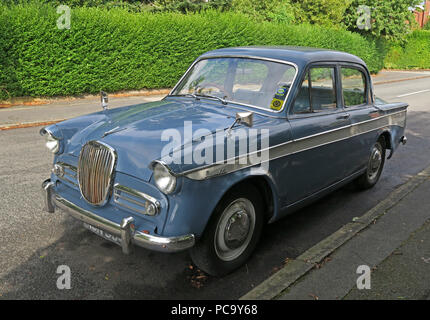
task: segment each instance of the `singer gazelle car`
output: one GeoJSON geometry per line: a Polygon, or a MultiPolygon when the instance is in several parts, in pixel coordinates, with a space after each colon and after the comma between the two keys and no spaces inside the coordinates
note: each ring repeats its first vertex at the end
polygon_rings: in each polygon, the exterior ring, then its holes
{"type": "Polygon", "coordinates": [[[124,253],[130,253],[135,246],[163,252],[189,250],[193,261],[199,268],[212,275],[224,275],[243,265],[257,245],[264,224],[272,223],[350,182],[362,189],[373,188],[381,175],[386,158],[390,158],[400,144],[406,143],[405,131],[407,103],[386,103],[374,96],[370,74],[363,60],[351,54],[330,50],[295,47],[243,47],[221,49],[205,53],[196,59],[170,93],[160,101],[108,109],[106,95],[102,96],[104,109],[98,112],[68,120],[43,128],[40,133],[46,137],[46,145],[54,155],[53,169],[49,179],[43,182],[42,187],[46,210],[53,213],[58,209],[82,221],[84,227],[100,236],[121,246],[124,253]]]}

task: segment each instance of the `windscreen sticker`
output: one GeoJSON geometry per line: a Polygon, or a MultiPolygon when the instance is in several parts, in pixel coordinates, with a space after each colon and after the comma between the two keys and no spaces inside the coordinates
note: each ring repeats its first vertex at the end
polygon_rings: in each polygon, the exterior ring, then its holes
{"type": "Polygon", "coordinates": [[[270,107],[273,110],[279,111],[282,107],[285,99],[288,92],[288,86],[286,85],[282,85],[282,86],[278,88],[272,100],[270,107]]]}

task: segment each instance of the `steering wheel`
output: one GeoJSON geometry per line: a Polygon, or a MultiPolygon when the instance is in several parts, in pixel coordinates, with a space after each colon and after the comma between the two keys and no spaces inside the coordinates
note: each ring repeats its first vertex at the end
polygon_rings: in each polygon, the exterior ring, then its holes
{"type": "Polygon", "coordinates": [[[198,86],[195,91],[196,92],[201,93],[203,89],[209,88],[213,87],[218,89],[223,95],[223,97],[226,96],[228,97],[229,96],[224,87],[218,84],[214,83],[206,83],[202,86],[198,86]]]}

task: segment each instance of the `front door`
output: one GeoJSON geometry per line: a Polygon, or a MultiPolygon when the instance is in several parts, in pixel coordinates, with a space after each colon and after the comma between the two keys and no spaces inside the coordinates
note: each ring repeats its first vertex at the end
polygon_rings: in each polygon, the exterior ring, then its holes
{"type": "Polygon", "coordinates": [[[291,125],[293,142],[290,147],[290,155],[286,158],[288,162],[284,175],[283,205],[291,205],[345,178],[347,170],[344,163],[345,153],[349,153],[348,139],[342,139],[344,135],[349,129],[350,122],[349,114],[344,111],[337,98],[339,94],[337,85],[338,81],[337,67],[333,65],[314,65],[306,72],[301,87],[289,112],[289,120],[291,125]]]}

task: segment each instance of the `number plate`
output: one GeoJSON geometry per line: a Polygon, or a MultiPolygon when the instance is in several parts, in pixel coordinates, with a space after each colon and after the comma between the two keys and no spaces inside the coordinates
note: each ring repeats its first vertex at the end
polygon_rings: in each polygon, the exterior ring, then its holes
{"type": "Polygon", "coordinates": [[[89,230],[105,239],[115,243],[119,245],[121,245],[121,237],[119,237],[115,235],[113,235],[103,230],[86,223],[83,223],[84,227],[89,230]]]}

